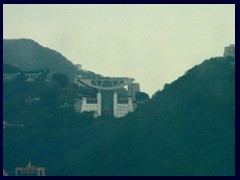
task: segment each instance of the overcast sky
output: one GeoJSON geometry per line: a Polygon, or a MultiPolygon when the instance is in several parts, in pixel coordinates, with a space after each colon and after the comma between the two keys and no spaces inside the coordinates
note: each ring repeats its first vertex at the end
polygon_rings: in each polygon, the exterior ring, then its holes
{"type": "Polygon", "coordinates": [[[135,82],[139,82],[142,90],[150,95],[163,88],[163,84],[172,82],[193,66],[199,64],[204,60],[214,56],[223,56],[224,46],[231,44],[235,44],[235,5],[154,5],[8,5],[3,5],[3,39],[31,38],[46,47],[56,50],[70,60],[75,64],[81,64],[83,68],[106,76],[125,77],[130,77],[135,78],[135,82]]]}

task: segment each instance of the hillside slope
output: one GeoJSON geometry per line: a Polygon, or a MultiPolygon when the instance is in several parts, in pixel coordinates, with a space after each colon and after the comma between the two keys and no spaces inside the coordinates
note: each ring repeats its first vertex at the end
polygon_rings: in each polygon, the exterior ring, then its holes
{"type": "Polygon", "coordinates": [[[66,74],[70,78],[71,82],[75,76],[79,74],[85,77],[92,77],[97,76],[92,72],[78,71],[76,67],[72,63],[72,62],[58,52],[54,50],[42,46],[36,42],[30,39],[17,39],[11,40],[3,39],[3,63],[11,65],[21,69],[22,70],[27,71],[38,70],[42,70],[46,71],[47,69],[53,72],[60,72],[66,74]]]}
{"type": "Polygon", "coordinates": [[[4,145],[3,166],[7,169],[12,169],[18,165],[25,165],[30,160],[36,165],[46,166],[48,175],[149,175],[172,176],[225,176],[233,176],[235,172],[235,71],[234,58],[228,58],[212,58],[190,69],[186,74],[156,93],[149,102],[138,107],[137,111],[121,119],[116,119],[108,117],[102,117],[98,119],[93,119],[87,115],[77,115],[70,109],[47,108],[47,106],[27,108],[18,112],[15,106],[15,113],[6,115],[8,121],[24,123],[24,128],[5,128],[3,135],[4,145]]]}

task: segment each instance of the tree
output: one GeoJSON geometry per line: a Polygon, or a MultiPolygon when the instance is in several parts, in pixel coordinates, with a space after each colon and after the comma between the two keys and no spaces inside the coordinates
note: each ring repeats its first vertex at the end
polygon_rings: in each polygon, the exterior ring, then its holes
{"type": "Polygon", "coordinates": [[[54,82],[57,82],[61,87],[62,88],[67,87],[69,84],[69,80],[66,74],[62,73],[54,73],[53,76],[53,78],[52,78],[54,82]]]}
{"type": "Polygon", "coordinates": [[[149,100],[149,95],[147,93],[143,92],[137,92],[135,97],[136,97],[137,102],[145,102],[149,100]]]}

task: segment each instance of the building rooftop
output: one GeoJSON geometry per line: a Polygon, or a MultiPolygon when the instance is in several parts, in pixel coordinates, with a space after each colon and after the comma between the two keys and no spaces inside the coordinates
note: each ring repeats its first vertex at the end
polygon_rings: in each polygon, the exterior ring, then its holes
{"type": "Polygon", "coordinates": [[[121,77],[105,77],[103,78],[78,78],[77,81],[89,87],[96,88],[94,89],[108,90],[117,89],[125,86],[133,82],[134,80],[133,78],[121,77]]]}

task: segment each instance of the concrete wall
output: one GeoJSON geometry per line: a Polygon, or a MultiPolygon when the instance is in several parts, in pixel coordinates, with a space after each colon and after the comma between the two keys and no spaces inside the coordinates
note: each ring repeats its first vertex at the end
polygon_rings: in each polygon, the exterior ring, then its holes
{"type": "Polygon", "coordinates": [[[126,104],[118,104],[117,101],[117,93],[114,93],[114,116],[118,118],[122,117],[126,115],[130,112],[133,112],[133,108],[132,99],[130,98],[128,98],[128,103],[126,104]]]}

